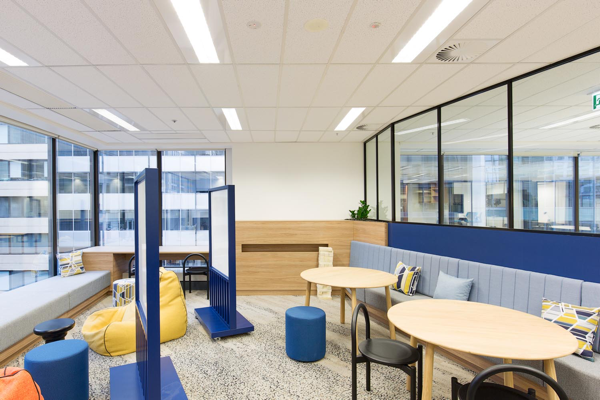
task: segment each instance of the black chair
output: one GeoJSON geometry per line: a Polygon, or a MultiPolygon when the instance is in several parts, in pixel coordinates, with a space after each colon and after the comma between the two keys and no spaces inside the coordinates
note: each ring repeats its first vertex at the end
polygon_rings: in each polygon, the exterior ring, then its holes
{"type": "Polygon", "coordinates": [[[560,400],[568,400],[568,396],[555,380],[546,374],[534,368],[527,366],[508,364],[500,364],[488,368],[478,374],[470,384],[461,385],[455,377],[452,378],[452,400],[533,400],[537,399],[535,389],[529,388],[527,393],[508,387],[498,384],[484,381],[494,375],[506,372],[519,372],[539,378],[552,388],[556,393],[560,400]]]}
{"type": "Polygon", "coordinates": [[[418,388],[418,398],[421,399],[422,395],[422,345],[415,348],[405,343],[390,339],[382,338],[370,339],[370,322],[368,312],[366,306],[361,302],[355,309],[352,319],[351,325],[352,347],[352,399],[357,400],[357,364],[362,363],[366,363],[366,390],[370,392],[371,362],[397,368],[405,372],[410,377],[411,387],[411,400],[416,400],[416,393],[418,388]],[[357,355],[356,337],[357,321],[360,310],[363,310],[366,327],[366,339],[357,346],[362,356],[357,355]],[[417,363],[417,368],[410,364],[417,363]],[[418,386],[417,383],[417,374],[418,376],[418,386]]]}
{"type": "Polygon", "coordinates": [[[130,277],[135,276],[135,266],[132,267],[133,263],[135,259],[135,255],[131,257],[128,264],[128,270],[129,278],[132,278],[130,277]]]}
{"type": "Polygon", "coordinates": [[[188,255],[183,262],[183,274],[184,294],[185,297],[185,290],[186,276],[189,276],[189,293],[192,293],[192,275],[205,275],[207,280],[207,299],[209,299],[209,275],[208,262],[205,256],[199,253],[194,253],[188,255]],[[194,266],[186,267],[187,261],[193,257],[199,257],[204,260],[205,266],[194,266]]]}

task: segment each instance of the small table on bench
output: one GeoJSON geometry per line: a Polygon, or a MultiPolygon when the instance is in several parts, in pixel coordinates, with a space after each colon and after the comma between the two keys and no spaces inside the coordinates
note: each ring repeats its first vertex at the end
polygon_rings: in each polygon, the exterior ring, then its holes
{"type": "MultiPolygon", "coordinates": [[[[306,270],[301,273],[301,277],[307,281],[306,298],[305,305],[309,307],[312,283],[341,288],[340,315],[340,323],[345,324],[345,296],[344,292],[346,288],[351,289],[352,313],[357,306],[356,289],[385,287],[387,305],[387,309],[391,308],[390,286],[397,282],[398,278],[394,275],[383,271],[363,268],[345,267],[329,267],[325,268],[315,268],[306,270]]],[[[395,328],[390,321],[390,338],[395,340],[395,328]]]]}

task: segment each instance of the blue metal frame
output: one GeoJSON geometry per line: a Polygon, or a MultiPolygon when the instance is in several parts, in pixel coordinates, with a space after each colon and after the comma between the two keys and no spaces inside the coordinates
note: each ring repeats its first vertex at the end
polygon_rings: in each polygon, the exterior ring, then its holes
{"type": "Polygon", "coordinates": [[[208,194],[209,218],[209,273],[210,307],[195,309],[196,317],[213,339],[228,336],[254,331],[254,326],[237,311],[236,292],[236,247],[235,224],[235,188],[233,184],[196,192],[208,194]],[[228,255],[229,261],[228,276],[226,276],[213,267],[211,205],[212,207],[212,193],[227,190],[228,234],[228,255]]]}
{"type": "Polygon", "coordinates": [[[135,210],[135,257],[138,262],[135,277],[136,333],[136,363],[111,368],[110,375],[110,390],[112,399],[132,399],[159,400],[164,396],[171,399],[187,399],[172,363],[169,357],[160,358],[160,300],[159,277],[159,239],[161,234],[160,225],[160,205],[156,194],[159,187],[159,176],[158,169],[148,167],[137,176],[134,186],[135,210]],[[139,222],[144,219],[146,243],[146,309],[145,312],[140,301],[140,286],[139,282],[142,274],[139,264],[141,250],[139,240],[139,222]],[[140,215],[138,204],[140,185],[144,181],[145,215],[140,215]]]}

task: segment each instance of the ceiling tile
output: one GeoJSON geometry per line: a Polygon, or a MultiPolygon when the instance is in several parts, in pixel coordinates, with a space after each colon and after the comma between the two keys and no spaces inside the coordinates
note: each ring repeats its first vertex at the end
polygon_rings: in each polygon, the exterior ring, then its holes
{"type": "Polygon", "coordinates": [[[207,139],[211,142],[216,143],[226,143],[230,142],[229,136],[227,135],[225,131],[202,131],[202,132],[207,139]]]}
{"type": "Polygon", "coordinates": [[[139,103],[126,93],[118,86],[101,73],[95,67],[87,66],[77,66],[73,67],[56,67],[52,69],[54,71],[89,93],[93,93],[96,97],[107,104],[111,107],[140,107],[139,103]]]}
{"type": "Polygon", "coordinates": [[[211,108],[182,108],[182,110],[191,121],[198,129],[203,130],[219,130],[223,129],[223,126],[211,108]]]}
{"type": "Polygon", "coordinates": [[[49,120],[56,122],[66,127],[79,131],[88,131],[91,129],[84,125],[70,119],[49,109],[41,109],[30,109],[29,111],[49,120]]]}
{"type": "Polygon", "coordinates": [[[404,107],[376,107],[364,118],[360,122],[360,124],[381,124],[383,125],[395,119],[395,118],[401,111],[405,109],[404,107]]]}
{"type": "Polygon", "coordinates": [[[207,107],[208,103],[204,97],[196,81],[187,66],[171,65],[148,65],[144,67],[152,77],[158,84],[171,98],[179,107],[207,107]]]}
{"type": "Polygon", "coordinates": [[[304,0],[289,2],[289,6],[284,57],[284,63],[327,63],[331,57],[333,50],[343,28],[350,9],[354,0],[304,0]],[[308,32],[304,27],[306,22],[316,18],[328,20],[328,27],[320,32],[308,32]]]}
{"type": "Polygon", "coordinates": [[[511,0],[495,0],[487,3],[486,7],[482,10],[465,25],[454,37],[457,39],[503,39],[527,23],[541,14],[549,7],[558,1],[556,0],[541,0],[533,1],[511,0]]]}
{"type": "Polygon", "coordinates": [[[279,108],[277,118],[277,130],[295,130],[297,131],[301,129],[305,118],[307,114],[308,108],[279,108]]]}
{"type": "Polygon", "coordinates": [[[100,19],[113,33],[117,38],[141,64],[167,64],[182,63],[184,60],[153,5],[148,1],[97,0],[84,0],[100,19]]]}
{"type": "Polygon", "coordinates": [[[396,89],[380,104],[384,106],[407,106],[411,105],[425,94],[437,87],[465,66],[466,65],[447,65],[425,64],[418,69],[396,89]]]}
{"type": "Polygon", "coordinates": [[[130,134],[139,139],[146,141],[150,140],[163,139],[204,139],[204,135],[200,132],[178,133],[172,133],[174,132],[167,133],[145,132],[134,132],[130,134]]]}
{"type": "Polygon", "coordinates": [[[295,131],[277,131],[275,135],[275,141],[278,142],[296,142],[298,138],[299,134],[299,132],[295,131]]]}
{"type": "Polygon", "coordinates": [[[175,105],[162,90],[148,75],[142,67],[138,66],[100,66],[100,71],[132,96],[139,102],[146,107],[172,107],[175,105]]]}
{"type": "Polygon", "coordinates": [[[192,131],[197,129],[195,125],[190,121],[180,109],[176,108],[150,108],[149,110],[159,118],[164,123],[171,129],[175,131],[192,131]]]}
{"type": "Polygon", "coordinates": [[[347,103],[350,106],[373,106],[377,105],[385,98],[402,82],[412,73],[413,73],[419,65],[409,64],[381,64],[375,66],[347,103]]]}
{"type": "Polygon", "coordinates": [[[280,87],[279,102],[279,107],[308,107],[311,103],[323,75],[325,69],[325,65],[283,65],[280,87]]]}
{"type": "Polygon", "coordinates": [[[242,107],[243,104],[234,70],[232,65],[192,65],[191,69],[206,97],[212,107],[242,107]]]}
{"type": "Polygon", "coordinates": [[[259,130],[263,131],[268,130],[274,130],[277,112],[277,108],[246,108],[246,112],[250,129],[254,131],[255,130],[259,130]]]}
{"type": "Polygon", "coordinates": [[[229,40],[237,63],[280,63],[281,46],[283,33],[285,1],[276,0],[262,0],[260,1],[222,1],[222,5],[229,35],[229,40]],[[258,21],[261,26],[257,29],[251,29],[246,25],[252,21],[258,21]]]}
{"type": "Polygon", "coordinates": [[[470,64],[417,101],[413,105],[437,105],[453,99],[470,92],[476,86],[496,75],[509,68],[510,64],[470,64]]]}
{"type": "Polygon", "coordinates": [[[88,63],[67,46],[27,13],[10,0],[0,0],[0,37],[9,42],[31,57],[43,64],[48,65],[84,65],[88,63]]]}
{"type": "Polygon", "coordinates": [[[279,74],[279,65],[238,65],[237,70],[245,106],[248,107],[273,107],[277,105],[277,89],[279,74]]]}
{"type": "Polygon", "coordinates": [[[340,111],[340,108],[310,108],[307,115],[302,131],[319,131],[321,132],[327,129],[332,122],[336,117],[340,111]]]}
{"type": "Polygon", "coordinates": [[[227,131],[227,133],[229,137],[232,142],[252,142],[252,137],[250,131],[227,131]]]}
{"type": "Polygon", "coordinates": [[[357,131],[356,130],[349,132],[342,140],[342,142],[362,142],[371,137],[375,132],[373,131],[357,131]]]}
{"type": "MultiPolygon", "coordinates": [[[[4,72],[5,71],[0,70],[0,87],[7,91],[44,107],[53,108],[67,108],[73,106],[21,80],[16,77],[4,72]]],[[[19,105],[14,103],[12,104],[19,105]]]]}
{"type": "Polygon", "coordinates": [[[320,142],[339,142],[346,136],[348,132],[325,132],[321,138],[320,137],[320,142]]]}
{"type": "Polygon", "coordinates": [[[343,106],[354,91],[362,81],[372,66],[364,65],[330,65],[315,97],[312,104],[314,106],[343,106]]]}
{"type": "Polygon", "coordinates": [[[135,122],[135,124],[140,126],[147,130],[153,131],[162,130],[170,130],[170,128],[157,117],[153,114],[146,108],[118,108],[117,111],[130,119],[135,122]]]}
{"type": "Polygon", "coordinates": [[[252,131],[252,137],[254,142],[274,142],[275,140],[275,132],[273,131],[252,131]]]}
{"type": "Polygon", "coordinates": [[[91,132],[85,134],[95,140],[99,140],[105,143],[122,143],[121,141],[109,136],[105,133],[99,132],[91,132]]]}
{"type": "Polygon", "coordinates": [[[304,132],[300,132],[300,133],[297,140],[299,142],[318,142],[321,137],[323,134],[323,132],[310,132],[302,131],[304,132]]]}
{"type": "Polygon", "coordinates": [[[5,69],[9,72],[47,92],[60,98],[78,107],[85,108],[105,108],[107,105],[54,72],[50,68],[40,67],[13,67],[5,69]]]}
{"type": "Polygon", "coordinates": [[[106,136],[104,137],[109,137],[120,142],[125,143],[138,143],[142,142],[141,140],[126,132],[119,131],[117,132],[100,132],[106,136]]]}
{"type": "Polygon", "coordinates": [[[484,82],[478,86],[473,89],[475,90],[479,90],[518,76],[523,74],[529,72],[547,65],[543,63],[519,63],[511,66],[505,70],[484,82]]]}
{"type": "Polygon", "coordinates": [[[359,1],[356,5],[333,59],[334,63],[375,63],[399,32],[419,4],[420,0],[380,0],[378,1],[359,1]],[[373,22],[381,23],[378,29],[370,28],[373,22]]]}
{"type": "Polygon", "coordinates": [[[0,89],[0,101],[22,108],[27,109],[38,108],[42,107],[38,104],[34,103],[22,97],[16,95],[4,90],[0,89]]]}
{"type": "Polygon", "coordinates": [[[118,130],[117,127],[105,122],[89,113],[82,110],[76,109],[61,109],[59,110],[54,110],[58,113],[61,114],[94,130],[101,131],[105,131],[118,130]]]}
{"type": "Polygon", "coordinates": [[[395,117],[394,120],[395,121],[411,116],[425,110],[429,108],[430,107],[418,107],[414,106],[412,107],[408,107],[406,108],[395,117]]]}
{"type": "Polygon", "coordinates": [[[39,21],[92,64],[132,64],[136,62],[131,56],[83,3],[79,0],[46,1],[32,0],[19,0],[19,4],[23,7],[39,21]]]}
{"type": "Polygon", "coordinates": [[[600,2],[593,0],[582,0],[578,1],[564,1],[558,2],[546,12],[536,18],[509,37],[478,58],[478,62],[488,63],[501,62],[518,62],[537,52],[581,26],[600,16],[600,2]]]}

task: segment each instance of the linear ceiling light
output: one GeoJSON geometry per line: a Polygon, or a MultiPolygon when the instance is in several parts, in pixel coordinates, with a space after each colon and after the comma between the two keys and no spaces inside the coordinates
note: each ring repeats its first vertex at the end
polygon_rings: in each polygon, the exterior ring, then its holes
{"type": "Polygon", "coordinates": [[[133,131],[135,132],[139,131],[139,129],[115,115],[109,111],[104,109],[93,109],[93,111],[113,122],[129,131],[133,131]]]}
{"type": "Polygon", "coordinates": [[[448,142],[442,143],[445,145],[460,143],[476,141],[482,141],[487,140],[493,138],[503,137],[507,136],[507,132],[502,134],[494,135],[490,135],[483,137],[459,140],[448,142]]]}
{"type": "Polygon", "coordinates": [[[394,63],[410,63],[463,11],[472,0],[443,0],[442,2],[433,13],[409,41],[393,60],[394,63]]]}
{"type": "Polygon", "coordinates": [[[1,62],[9,66],[28,66],[28,64],[19,59],[6,51],[0,48],[0,62],[1,62]]]}
{"type": "Polygon", "coordinates": [[[560,122],[546,126],[539,128],[542,129],[550,129],[554,128],[559,127],[573,123],[582,121],[590,119],[597,117],[600,117],[600,111],[597,111],[592,113],[570,119],[560,122]]]}
{"type": "Polygon", "coordinates": [[[357,108],[352,108],[341,121],[337,126],[334,131],[343,131],[347,129],[352,123],[365,109],[365,107],[359,107],[357,108]]]}
{"type": "Polygon", "coordinates": [[[199,0],[170,0],[182,24],[190,42],[200,63],[219,63],[219,59],[208,26],[202,7],[199,0]]]}
{"type": "Polygon", "coordinates": [[[241,124],[240,122],[235,108],[222,108],[222,110],[229,125],[232,131],[233,130],[242,130],[241,124]]]}
{"type": "MultiPolygon", "coordinates": [[[[416,132],[423,131],[429,129],[436,128],[438,124],[432,124],[434,125],[430,125],[412,129],[403,131],[396,132],[395,134],[398,135],[402,135],[416,132]]],[[[463,119],[465,118],[451,121],[443,122],[440,126],[445,126],[462,123],[469,121],[469,119],[463,119]]]]}

